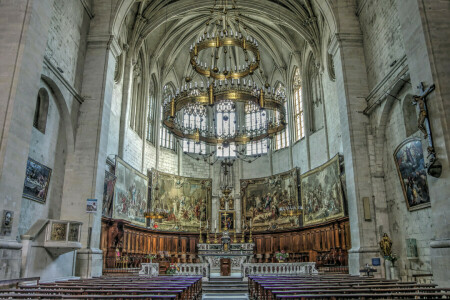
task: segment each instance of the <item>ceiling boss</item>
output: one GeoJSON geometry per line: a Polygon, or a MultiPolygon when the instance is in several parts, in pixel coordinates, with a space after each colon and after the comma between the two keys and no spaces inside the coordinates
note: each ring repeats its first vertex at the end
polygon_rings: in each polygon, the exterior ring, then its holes
{"type": "Polygon", "coordinates": [[[163,123],[178,139],[189,139],[195,142],[226,147],[231,144],[240,145],[272,137],[286,128],[286,114],[284,103],[286,95],[271,88],[267,82],[261,87],[256,83],[253,77],[256,70],[263,74],[261,66],[261,57],[256,39],[249,34],[241,19],[241,15],[238,11],[235,0],[229,1],[216,1],[205,24],[205,30],[197,35],[197,40],[190,47],[190,64],[195,72],[202,76],[201,82],[191,83],[191,77],[186,76],[184,85],[177,89],[175,96],[165,100],[163,108],[163,123]],[[216,112],[229,110],[235,112],[234,118],[223,117],[220,122],[231,122],[225,131],[222,123],[217,122],[216,112]],[[253,112],[261,112],[261,117],[258,124],[246,125],[245,115],[253,112]]]}

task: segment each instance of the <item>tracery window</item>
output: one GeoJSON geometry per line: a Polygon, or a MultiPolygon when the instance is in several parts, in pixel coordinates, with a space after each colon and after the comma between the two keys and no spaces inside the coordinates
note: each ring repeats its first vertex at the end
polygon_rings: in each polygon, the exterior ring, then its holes
{"type": "MultiPolygon", "coordinates": [[[[206,130],[207,120],[207,112],[205,107],[200,105],[191,104],[184,108],[183,115],[183,127],[191,133],[198,129],[199,130],[206,130]]],[[[190,140],[185,139],[183,142],[183,152],[202,154],[206,154],[206,144],[203,142],[197,142],[190,140]]]]}
{"type": "MultiPolygon", "coordinates": [[[[245,107],[245,123],[246,129],[252,131],[257,132],[267,127],[267,116],[265,111],[260,109],[258,106],[253,103],[248,103],[245,107]]],[[[263,154],[267,153],[267,139],[263,139],[261,140],[247,143],[246,148],[246,155],[254,155],[263,154]]]]}
{"type": "Polygon", "coordinates": [[[153,91],[152,93],[152,90],[149,94],[149,97],[147,103],[147,109],[148,113],[147,118],[147,139],[148,141],[153,143],[154,141],[154,126],[155,112],[154,108],[155,108],[153,91]]]}
{"type": "Polygon", "coordinates": [[[294,119],[295,139],[299,140],[305,136],[304,123],[304,108],[302,94],[302,87],[300,74],[298,69],[297,69],[294,76],[294,85],[293,83],[294,91],[294,95],[293,99],[294,105],[294,119]]]}
{"type": "MultiPolygon", "coordinates": [[[[235,104],[231,101],[223,101],[216,106],[216,121],[217,126],[216,131],[217,136],[224,138],[235,135],[236,131],[236,121],[235,104]]],[[[233,142],[229,144],[217,144],[217,157],[236,157],[236,146],[233,142]]]]}
{"type": "Polygon", "coordinates": [[[171,88],[168,84],[166,84],[163,89],[163,104],[160,111],[160,118],[161,122],[160,133],[160,146],[166,148],[170,149],[175,150],[175,139],[173,135],[169,132],[169,130],[164,127],[162,123],[163,119],[163,111],[164,103],[166,103],[170,98],[174,94],[171,88]]]}
{"type": "MultiPolygon", "coordinates": [[[[288,118],[287,116],[286,119],[286,126],[285,130],[282,131],[275,135],[274,140],[274,149],[277,150],[287,147],[290,145],[289,135],[288,118]]],[[[276,94],[285,94],[286,90],[284,86],[280,83],[279,83],[276,88],[276,94]]],[[[286,112],[288,111],[287,102],[286,100],[284,103],[285,110],[286,112]]],[[[278,113],[275,117],[278,121],[279,117],[280,117],[278,113]]]]}

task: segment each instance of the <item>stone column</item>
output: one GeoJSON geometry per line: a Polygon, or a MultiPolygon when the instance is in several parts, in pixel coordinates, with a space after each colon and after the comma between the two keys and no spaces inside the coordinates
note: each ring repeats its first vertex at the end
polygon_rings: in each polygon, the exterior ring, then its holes
{"type": "Polygon", "coordinates": [[[115,59],[120,53],[120,48],[115,37],[110,35],[108,26],[111,18],[112,2],[104,0],[94,2],[95,17],[91,22],[87,45],[82,85],[82,94],[84,101],[80,108],[74,153],[68,157],[67,161],[61,209],[61,219],[74,220],[83,222],[81,237],[83,248],[77,251],[76,275],[85,278],[102,275],[102,253],[100,249],[101,218],[103,190],[107,152],[109,119],[111,111],[111,103],[114,80],[115,59]],[[98,212],[91,214],[86,213],[86,202],[88,198],[98,199],[98,212]]]}
{"type": "Polygon", "coordinates": [[[33,117],[35,109],[47,38],[53,7],[53,0],[36,0],[32,1],[20,0],[6,0],[0,2],[0,74],[0,213],[0,221],[3,217],[3,210],[13,211],[13,221],[10,233],[4,235],[0,233],[0,279],[20,278],[21,251],[22,244],[17,242],[17,238],[25,173],[33,123],[33,117]]]}
{"type": "MultiPolygon", "coordinates": [[[[450,110],[450,87],[448,83],[450,79],[450,57],[448,53],[450,49],[449,37],[450,33],[450,21],[448,17],[450,13],[450,7],[448,1],[425,0],[421,1],[396,1],[400,26],[409,68],[412,88],[415,93],[421,93],[417,88],[421,81],[427,87],[434,83],[437,87],[427,98],[427,105],[429,112],[430,123],[437,156],[443,167],[441,178],[428,177],[431,202],[433,237],[430,245],[431,249],[431,257],[432,271],[435,282],[441,286],[450,287],[450,219],[448,215],[450,208],[450,175],[449,166],[450,144],[450,124],[449,120],[450,110]]],[[[424,148],[426,143],[423,138],[424,148]]]]}
{"type": "MultiPolygon", "coordinates": [[[[359,274],[359,269],[367,263],[371,264],[371,257],[379,257],[375,221],[364,221],[362,197],[367,197],[371,199],[373,194],[370,174],[368,148],[366,134],[366,126],[370,121],[362,112],[367,105],[365,99],[369,92],[368,88],[362,35],[359,28],[359,23],[355,15],[356,6],[353,1],[341,1],[336,4],[342,6],[337,9],[337,22],[342,24],[338,27],[341,31],[333,36],[329,51],[333,55],[336,73],[336,83],[342,134],[343,152],[345,165],[348,211],[350,220],[351,240],[352,247],[349,251],[349,272],[354,275],[359,274]]],[[[373,206],[371,212],[373,216],[373,206]]]]}

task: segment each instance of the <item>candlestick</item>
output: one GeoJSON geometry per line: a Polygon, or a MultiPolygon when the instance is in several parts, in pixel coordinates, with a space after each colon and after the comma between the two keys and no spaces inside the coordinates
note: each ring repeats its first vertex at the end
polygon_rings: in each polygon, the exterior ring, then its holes
{"type": "Polygon", "coordinates": [[[252,239],[252,228],[251,223],[252,225],[252,221],[250,218],[250,222],[249,235],[249,241],[247,242],[252,243],[253,242],[252,239]]]}
{"type": "Polygon", "coordinates": [[[233,243],[237,243],[236,232],[236,228],[234,231],[234,238],[233,243]]]}
{"type": "Polygon", "coordinates": [[[242,236],[241,237],[241,243],[245,243],[245,225],[244,221],[242,221],[242,225],[241,232],[242,236]]]}
{"type": "Polygon", "coordinates": [[[214,235],[214,243],[217,244],[218,243],[217,236],[217,230],[216,228],[214,235]]]}
{"type": "Polygon", "coordinates": [[[200,220],[200,228],[199,239],[199,243],[203,243],[202,235],[202,231],[201,222],[200,220]]]}

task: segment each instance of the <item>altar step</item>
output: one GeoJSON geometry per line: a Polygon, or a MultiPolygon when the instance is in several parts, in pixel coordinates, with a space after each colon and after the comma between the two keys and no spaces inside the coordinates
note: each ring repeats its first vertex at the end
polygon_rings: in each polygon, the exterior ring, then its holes
{"type": "Polygon", "coordinates": [[[229,299],[244,300],[248,299],[248,283],[243,281],[241,277],[230,277],[222,276],[220,277],[211,277],[209,281],[202,283],[203,300],[222,299],[229,299]]]}

